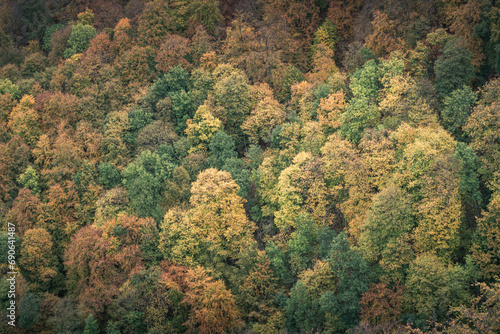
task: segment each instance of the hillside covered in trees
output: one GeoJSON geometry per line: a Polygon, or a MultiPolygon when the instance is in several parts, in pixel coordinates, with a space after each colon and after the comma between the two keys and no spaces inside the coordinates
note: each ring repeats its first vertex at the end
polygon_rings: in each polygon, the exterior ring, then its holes
{"type": "Polygon", "coordinates": [[[370,1],[366,0],[3,0],[0,4],[0,254],[0,333],[160,334],[165,333],[500,333],[500,140],[500,2],[489,0],[370,1]],[[15,301],[15,327],[8,323],[9,307],[15,301]],[[15,275],[15,297],[10,296],[12,271],[15,275]]]}

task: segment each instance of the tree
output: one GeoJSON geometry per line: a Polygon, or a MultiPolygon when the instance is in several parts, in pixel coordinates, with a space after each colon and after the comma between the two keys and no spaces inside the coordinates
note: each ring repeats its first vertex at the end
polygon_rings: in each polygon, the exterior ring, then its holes
{"type": "Polygon", "coordinates": [[[191,181],[188,171],[182,166],[180,166],[175,168],[172,174],[172,178],[166,181],[166,187],[165,197],[164,201],[168,208],[175,206],[181,206],[189,201],[190,193],[191,181]]]}
{"type": "Polygon", "coordinates": [[[210,155],[208,162],[210,166],[214,168],[221,169],[228,159],[237,158],[237,153],[235,150],[235,145],[234,141],[231,136],[230,136],[223,131],[219,131],[214,134],[210,141],[209,147],[210,155]]]}
{"type": "Polygon", "coordinates": [[[107,254],[108,247],[108,243],[102,236],[102,230],[92,225],[81,228],[73,237],[64,254],[64,262],[67,273],[66,277],[68,288],[77,299],[81,307],[88,312],[102,312],[111,302],[113,298],[117,295],[120,282],[123,278],[119,274],[118,265],[111,256],[107,254]]]}
{"type": "Polygon", "coordinates": [[[463,129],[471,139],[471,146],[477,154],[481,163],[479,170],[481,175],[481,179],[491,191],[494,191],[498,183],[498,177],[496,174],[500,165],[500,160],[498,154],[499,147],[498,143],[500,123],[500,103],[494,102],[492,103],[480,103],[473,111],[463,129]]]}
{"type": "Polygon", "coordinates": [[[157,77],[155,68],[154,53],[153,49],[149,46],[142,47],[135,45],[129,50],[123,53],[119,61],[118,68],[120,72],[120,78],[125,85],[133,82],[137,82],[141,84],[147,84],[155,80],[157,77]]]}
{"type": "Polygon", "coordinates": [[[465,125],[474,105],[477,100],[477,94],[471,90],[470,86],[464,86],[454,91],[444,99],[444,107],[441,113],[444,127],[450,132],[459,138],[463,136],[462,127],[465,125]]]}
{"type": "Polygon", "coordinates": [[[23,188],[30,189],[33,194],[37,196],[39,196],[40,192],[39,180],[39,176],[35,169],[33,167],[29,166],[28,166],[23,174],[20,175],[18,181],[22,187],[23,188]]]}
{"type": "Polygon", "coordinates": [[[17,234],[21,237],[30,229],[34,228],[38,221],[38,218],[42,204],[39,198],[32,193],[29,189],[21,189],[13,203],[11,209],[7,213],[7,221],[15,225],[17,234]]]}
{"type": "Polygon", "coordinates": [[[359,302],[362,294],[368,289],[368,266],[359,253],[351,248],[346,234],[342,232],[333,238],[330,251],[327,260],[332,269],[332,273],[335,275],[337,284],[335,291],[329,291],[321,295],[320,299],[321,309],[326,314],[328,327],[334,330],[344,330],[355,325],[359,316],[360,308],[359,302]]]}
{"type": "Polygon", "coordinates": [[[242,324],[241,319],[241,314],[230,291],[226,289],[225,285],[221,280],[213,281],[200,266],[191,270],[187,274],[187,281],[189,288],[183,301],[187,305],[191,306],[192,310],[187,321],[185,323],[189,332],[197,331],[201,334],[218,333],[237,330],[242,324]]]}
{"type": "Polygon", "coordinates": [[[83,329],[81,325],[81,313],[78,309],[75,299],[69,296],[65,296],[57,301],[56,305],[54,307],[53,316],[48,319],[48,323],[53,326],[52,327],[55,332],[66,333],[70,333],[81,332],[83,329]]]}
{"type": "Polygon", "coordinates": [[[284,123],[286,114],[282,105],[272,97],[266,97],[260,101],[250,115],[241,126],[243,130],[249,137],[252,143],[258,143],[260,139],[268,143],[272,131],[275,127],[284,123]]]}
{"type": "Polygon", "coordinates": [[[435,94],[432,88],[430,92],[426,92],[428,87],[425,81],[417,81],[408,76],[396,75],[388,80],[385,84],[383,89],[380,94],[381,100],[379,104],[381,114],[384,118],[383,122],[393,129],[399,126],[402,122],[414,126],[437,123],[437,114],[434,108],[435,102],[432,97],[435,94]]]}
{"type": "Polygon", "coordinates": [[[334,52],[338,38],[337,33],[337,29],[335,25],[327,18],[318,28],[314,35],[313,42],[313,47],[323,43],[326,46],[334,52]]]}
{"type": "Polygon", "coordinates": [[[351,76],[351,81],[350,88],[354,96],[360,98],[364,97],[372,99],[377,99],[379,91],[381,87],[380,79],[381,75],[378,65],[376,61],[372,59],[366,62],[363,66],[363,68],[357,69],[351,76]]]}
{"type": "Polygon", "coordinates": [[[93,315],[89,315],[85,320],[86,325],[85,326],[85,330],[84,328],[83,334],[98,334],[99,332],[99,327],[96,319],[94,319],[93,315]]]}
{"type": "Polygon", "coordinates": [[[191,208],[186,213],[176,209],[172,209],[165,215],[160,238],[160,246],[165,258],[179,264],[193,266],[200,264],[208,268],[219,268],[218,273],[226,274],[223,266],[236,260],[240,252],[254,242],[252,234],[256,228],[254,224],[247,219],[243,205],[245,200],[238,196],[239,187],[232,178],[230,173],[210,168],[200,173],[192,185],[190,202],[191,208]]]}
{"type": "Polygon", "coordinates": [[[478,170],[480,166],[479,160],[476,154],[470,146],[468,146],[464,143],[459,142],[455,152],[452,157],[452,159],[456,159],[460,164],[460,190],[464,217],[467,223],[469,229],[476,226],[476,217],[480,215],[481,205],[482,207],[483,199],[480,189],[479,175],[478,170]]]}
{"type": "Polygon", "coordinates": [[[448,132],[441,128],[434,129],[430,127],[413,128],[404,124],[391,136],[396,144],[396,150],[403,149],[402,157],[398,163],[398,177],[393,180],[408,192],[417,215],[417,225],[414,233],[415,239],[415,250],[419,253],[430,252],[436,254],[446,261],[450,261],[460,242],[459,231],[462,221],[462,213],[460,191],[460,180],[459,165],[451,157],[456,149],[456,143],[448,132]]]}
{"type": "Polygon", "coordinates": [[[120,185],[121,183],[121,176],[119,172],[113,164],[109,163],[101,163],[98,167],[100,177],[99,179],[104,188],[108,190],[120,185]]]}
{"type": "Polygon", "coordinates": [[[398,325],[400,316],[402,315],[403,309],[403,295],[404,287],[398,284],[393,287],[388,286],[383,283],[372,283],[367,291],[363,295],[360,302],[361,308],[360,324],[367,324],[376,331],[389,332],[398,325]]]}
{"type": "Polygon", "coordinates": [[[47,290],[52,279],[54,279],[57,274],[53,252],[52,248],[53,244],[51,235],[44,228],[37,228],[26,231],[21,246],[20,259],[19,264],[24,276],[32,283],[33,290],[47,290]]]}
{"type": "Polygon", "coordinates": [[[182,31],[185,25],[184,17],[177,12],[172,3],[159,0],[155,0],[146,4],[138,21],[138,34],[143,45],[159,46],[168,34],[182,31]]]}
{"type": "Polygon", "coordinates": [[[464,333],[477,331],[494,333],[500,330],[500,327],[497,320],[500,315],[500,306],[498,300],[500,288],[500,283],[497,281],[490,286],[483,282],[479,283],[476,285],[479,289],[479,295],[472,299],[471,305],[461,305],[452,309],[453,316],[450,322],[443,327],[444,330],[451,332],[464,333]]]}
{"type": "Polygon", "coordinates": [[[191,52],[188,43],[189,43],[188,39],[182,37],[174,34],[175,35],[169,35],[165,38],[163,43],[161,45],[156,57],[157,69],[166,73],[174,66],[181,66],[186,69],[190,68],[191,64],[186,58],[191,52]]]}
{"type": "Polygon", "coordinates": [[[215,0],[197,0],[195,1],[187,1],[185,7],[181,7],[181,11],[185,12],[184,16],[185,15],[187,19],[187,23],[191,28],[201,24],[206,30],[212,34],[216,33],[218,26],[223,19],[220,10],[220,5],[219,1],[215,0]]]}
{"type": "Polygon", "coordinates": [[[281,172],[278,182],[274,190],[277,195],[278,210],[275,214],[275,223],[278,228],[283,231],[287,231],[291,228],[296,227],[296,218],[302,213],[307,214],[321,225],[331,225],[333,211],[330,202],[330,198],[322,171],[323,164],[320,159],[314,157],[311,153],[301,152],[293,160],[292,164],[281,172]]]}
{"type": "Polygon", "coordinates": [[[251,109],[250,96],[250,85],[248,84],[248,80],[245,74],[241,72],[232,72],[216,81],[213,94],[214,110],[214,115],[221,120],[229,134],[238,142],[240,138],[236,137],[241,131],[240,127],[250,113],[251,109]]]}
{"type": "Polygon", "coordinates": [[[414,307],[422,319],[427,319],[433,314],[439,318],[443,317],[450,306],[457,306],[463,303],[469,299],[467,288],[470,283],[471,278],[467,272],[459,265],[451,266],[446,265],[434,255],[430,254],[422,254],[411,264],[406,282],[406,292],[412,307],[414,307]]]}
{"type": "Polygon", "coordinates": [[[326,97],[321,99],[317,113],[318,113],[318,120],[324,129],[337,129],[340,125],[340,115],[345,109],[348,105],[345,100],[345,95],[342,89],[338,92],[330,94],[326,97]]]}
{"type": "Polygon", "coordinates": [[[312,67],[311,72],[306,75],[307,79],[312,82],[323,82],[338,71],[337,67],[334,60],[334,53],[329,47],[322,43],[315,46],[315,51],[312,58],[312,67]]]}
{"type": "Polygon", "coordinates": [[[25,95],[13,110],[9,116],[8,126],[15,135],[18,135],[24,138],[27,144],[34,145],[38,140],[40,133],[39,115],[33,108],[35,100],[31,95],[25,95]]]}
{"type": "Polygon", "coordinates": [[[493,279],[497,274],[500,267],[500,249],[498,243],[493,241],[500,235],[500,226],[499,222],[500,214],[500,194],[496,193],[493,196],[491,201],[488,205],[488,210],[484,212],[482,218],[478,219],[477,228],[474,235],[472,249],[472,255],[483,276],[484,277],[489,280],[493,279]]]}
{"type": "Polygon", "coordinates": [[[397,37],[397,24],[394,20],[390,20],[387,15],[388,14],[376,10],[373,21],[371,22],[373,27],[373,31],[366,39],[365,45],[369,48],[378,56],[383,56],[390,53],[398,48],[401,42],[397,37]]]}
{"type": "Polygon", "coordinates": [[[369,100],[364,98],[355,98],[340,116],[340,132],[343,137],[356,145],[360,141],[363,131],[367,128],[374,127],[378,121],[379,115],[378,109],[376,105],[369,102],[369,100]]]}
{"type": "Polygon", "coordinates": [[[463,46],[463,42],[457,38],[451,38],[446,44],[443,50],[443,54],[435,61],[434,70],[436,75],[435,85],[439,100],[442,100],[455,90],[460,88],[465,85],[468,86],[474,78],[474,70],[471,59],[472,55],[470,51],[463,46]]]}
{"type": "Polygon", "coordinates": [[[159,205],[164,186],[164,182],[168,179],[176,166],[164,159],[157,154],[146,150],[141,153],[134,161],[129,164],[123,172],[123,183],[130,197],[132,207],[137,215],[141,217],[153,217],[159,221],[162,215],[161,209],[159,205]]]}
{"type": "Polygon", "coordinates": [[[372,203],[369,210],[366,215],[366,222],[361,228],[361,234],[359,240],[360,251],[363,256],[368,262],[377,263],[382,269],[382,276],[385,282],[393,282],[404,279],[407,270],[409,265],[415,257],[414,251],[412,245],[413,243],[412,232],[415,226],[415,219],[411,201],[406,193],[398,187],[394,185],[390,185],[373,197],[372,203]]]}
{"type": "Polygon", "coordinates": [[[187,121],[187,128],[185,132],[192,146],[190,152],[206,151],[211,140],[214,134],[222,129],[222,122],[217,118],[213,116],[208,106],[203,105],[198,108],[193,118],[187,121]]]}
{"type": "Polygon", "coordinates": [[[80,53],[86,50],[89,45],[89,41],[97,35],[96,30],[90,25],[81,23],[77,23],[71,27],[71,34],[68,40],[68,46],[64,52],[64,57],[69,58],[75,54],[80,53]]]}
{"type": "Polygon", "coordinates": [[[19,305],[19,315],[20,313],[19,322],[19,327],[28,330],[32,328],[35,324],[41,320],[39,300],[36,295],[32,293],[29,293],[23,297],[19,305]]]}
{"type": "Polygon", "coordinates": [[[13,83],[10,79],[6,78],[4,79],[0,79],[0,95],[6,94],[10,94],[13,99],[17,99],[19,98],[21,93],[20,94],[19,86],[13,83]]]}

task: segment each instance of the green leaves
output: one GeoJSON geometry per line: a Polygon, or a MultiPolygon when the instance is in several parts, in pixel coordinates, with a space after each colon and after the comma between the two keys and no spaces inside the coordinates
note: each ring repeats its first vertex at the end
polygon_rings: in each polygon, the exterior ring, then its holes
{"type": "Polygon", "coordinates": [[[64,54],[64,58],[69,58],[75,54],[80,53],[86,50],[89,45],[89,41],[97,34],[96,30],[91,25],[78,23],[78,24],[72,26],[71,30],[71,34],[68,40],[68,48],[65,49],[64,54]]]}
{"type": "Polygon", "coordinates": [[[443,55],[438,58],[435,63],[434,70],[436,74],[435,86],[439,97],[442,100],[456,89],[458,89],[464,85],[469,85],[474,77],[474,68],[472,64],[472,53],[464,46],[462,41],[457,38],[451,38],[446,44],[443,50],[443,55]]]}
{"type": "Polygon", "coordinates": [[[163,216],[159,204],[166,179],[170,177],[176,166],[162,158],[157,154],[146,150],[137,157],[135,161],[129,164],[123,173],[123,183],[127,190],[130,197],[132,207],[137,215],[141,217],[153,217],[159,222],[163,216]]]}

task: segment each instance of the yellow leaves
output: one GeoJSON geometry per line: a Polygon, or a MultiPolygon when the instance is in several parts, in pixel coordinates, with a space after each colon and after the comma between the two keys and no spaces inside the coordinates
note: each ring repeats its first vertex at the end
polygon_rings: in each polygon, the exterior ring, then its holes
{"type": "Polygon", "coordinates": [[[307,288],[310,298],[319,299],[322,293],[329,291],[335,292],[337,289],[337,282],[338,280],[333,273],[332,269],[330,265],[327,261],[323,260],[318,260],[314,265],[314,269],[308,269],[304,271],[299,275],[299,279],[303,281],[303,282],[307,288]]]}
{"type": "Polygon", "coordinates": [[[253,240],[253,233],[257,227],[246,216],[243,204],[245,200],[237,195],[239,187],[232,178],[230,173],[211,168],[206,170],[199,174],[197,179],[192,185],[191,191],[192,195],[190,200],[191,208],[187,212],[183,212],[178,209],[171,209],[165,216],[162,228],[160,247],[167,258],[176,263],[192,266],[198,264],[211,267],[219,265],[219,261],[227,259],[227,257],[236,258],[243,247],[248,247],[253,240]]]}
{"type": "Polygon", "coordinates": [[[286,114],[282,105],[275,99],[271,96],[266,96],[260,101],[250,115],[242,125],[241,127],[245,133],[249,135],[251,142],[258,143],[259,139],[263,139],[268,142],[272,130],[277,126],[282,124],[285,120],[286,114]]]}
{"type": "Polygon", "coordinates": [[[13,133],[22,137],[25,139],[26,143],[33,146],[37,141],[40,134],[39,123],[39,116],[37,112],[33,107],[35,102],[34,97],[30,95],[24,95],[18,104],[13,109],[9,116],[9,120],[8,125],[13,133]]]}
{"type": "Polygon", "coordinates": [[[328,127],[336,129],[340,126],[340,114],[347,106],[345,99],[345,95],[342,89],[340,91],[331,94],[326,97],[321,99],[319,106],[318,113],[318,119],[320,123],[323,127],[328,127]]]}
{"type": "Polygon", "coordinates": [[[311,218],[315,219],[320,226],[330,224],[330,211],[329,194],[325,184],[321,170],[322,164],[320,160],[308,152],[302,152],[297,154],[290,166],[281,172],[276,188],[278,210],[275,214],[275,223],[278,228],[282,230],[286,230],[291,227],[295,227],[295,219],[302,213],[309,214],[311,218]]]}
{"type": "Polygon", "coordinates": [[[440,127],[435,128],[429,127],[413,128],[404,124],[390,136],[395,143],[399,156],[398,171],[393,178],[399,185],[408,190],[413,200],[413,207],[417,213],[418,223],[414,232],[415,238],[415,249],[418,253],[431,252],[437,255],[445,261],[450,261],[453,252],[458,244],[458,233],[461,223],[462,213],[460,191],[460,176],[458,167],[451,157],[456,148],[456,142],[449,133],[440,127]]]}
{"type": "Polygon", "coordinates": [[[418,94],[417,89],[417,84],[414,79],[408,76],[397,75],[391,78],[382,92],[381,99],[379,106],[381,111],[385,117],[393,117],[398,123],[405,122],[411,125],[420,125],[437,124],[437,115],[433,109],[425,99],[418,94]]]}
{"type": "Polygon", "coordinates": [[[312,68],[311,72],[306,75],[307,79],[312,82],[323,82],[327,80],[329,76],[339,71],[335,63],[334,59],[334,54],[332,50],[324,44],[322,43],[316,46],[316,51],[313,56],[312,64],[312,68]]]}
{"type": "Polygon", "coordinates": [[[187,120],[187,128],[185,132],[193,147],[189,151],[189,153],[193,153],[201,151],[206,151],[213,135],[217,132],[223,129],[222,122],[217,118],[213,116],[208,106],[203,105],[198,108],[193,119],[187,120]]]}
{"type": "Polygon", "coordinates": [[[123,33],[128,33],[131,29],[130,19],[126,18],[123,18],[119,20],[114,29],[114,33],[116,34],[123,33]]]}

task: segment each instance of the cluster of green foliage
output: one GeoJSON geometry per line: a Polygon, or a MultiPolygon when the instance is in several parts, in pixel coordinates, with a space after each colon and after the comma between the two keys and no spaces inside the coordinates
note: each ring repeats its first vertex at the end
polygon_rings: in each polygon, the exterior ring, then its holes
{"type": "Polygon", "coordinates": [[[0,3],[0,314],[4,320],[9,306],[7,272],[16,271],[16,328],[0,326],[0,333],[151,334],[162,333],[500,333],[500,245],[500,80],[496,78],[499,69],[500,7],[492,1],[357,1],[285,0],[237,1],[220,0],[76,1],[13,0],[0,3]],[[9,227],[15,225],[16,262],[14,270],[8,267],[9,227]]]}

